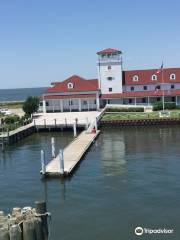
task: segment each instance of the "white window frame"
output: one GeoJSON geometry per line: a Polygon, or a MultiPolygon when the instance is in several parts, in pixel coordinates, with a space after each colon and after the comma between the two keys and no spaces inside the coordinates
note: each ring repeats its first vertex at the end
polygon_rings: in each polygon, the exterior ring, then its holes
{"type": "Polygon", "coordinates": [[[134,83],[135,82],[139,81],[139,76],[138,75],[134,75],[133,78],[134,83]]]}
{"type": "Polygon", "coordinates": [[[73,83],[69,82],[67,85],[68,89],[73,89],[74,86],[73,83]]]}
{"type": "Polygon", "coordinates": [[[154,73],[151,77],[152,82],[153,81],[157,81],[157,75],[155,74],[154,73]]]}
{"type": "Polygon", "coordinates": [[[176,74],[172,73],[170,75],[170,80],[176,80],[176,74]]]}

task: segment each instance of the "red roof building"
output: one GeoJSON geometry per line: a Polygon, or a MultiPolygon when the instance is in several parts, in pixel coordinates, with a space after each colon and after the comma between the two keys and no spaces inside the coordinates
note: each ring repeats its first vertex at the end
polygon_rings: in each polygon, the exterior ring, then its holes
{"type": "Polygon", "coordinates": [[[80,76],[74,75],[63,81],[53,82],[51,85],[43,95],[41,104],[44,112],[49,111],[77,111],[96,110],[108,103],[113,104],[129,104],[150,105],[156,101],[160,101],[164,97],[166,102],[173,102],[180,106],[180,68],[165,68],[157,69],[135,70],[122,71],[121,51],[116,49],[108,48],[101,51],[97,52],[98,57],[98,61],[97,65],[98,69],[98,79],[86,79],[80,76]]]}

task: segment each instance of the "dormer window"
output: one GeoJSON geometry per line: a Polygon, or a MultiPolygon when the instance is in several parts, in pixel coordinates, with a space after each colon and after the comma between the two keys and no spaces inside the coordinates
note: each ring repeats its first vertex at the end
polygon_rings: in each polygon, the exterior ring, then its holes
{"type": "Polygon", "coordinates": [[[170,80],[175,80],[176,79],[176,75],[173,73],[171,74],[170,75],[170,80]]]}
{"type": "Polygon", "coordinates": [[[73,83],[69,82],[67,86],[69,90],[70,89],[73,89],[74,86],[73,83]]]}
{"type": "Polygon", "coordinates": [[[152,82],[153,81],[156,81],[157,79],[157,75],[155,74],[154,73],[151,77],[152,82]]]}
{"type": "Polygon", "coordinates": [[[138,81],[139,79],[138,75],[134,75],[133,77],[133,81],[138,81]]]}

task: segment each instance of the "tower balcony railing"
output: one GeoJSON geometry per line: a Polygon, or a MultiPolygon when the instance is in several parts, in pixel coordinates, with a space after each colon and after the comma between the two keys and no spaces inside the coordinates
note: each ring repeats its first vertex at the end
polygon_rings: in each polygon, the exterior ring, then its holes
{"type": "Polygon", "coordinates": [[[118,58],[101,58],[99,59],[98,59],[97,63],[103,63],[108,62],[112,63],[116,62],[121,63],[122,61],[122,59],[118,58]]]}

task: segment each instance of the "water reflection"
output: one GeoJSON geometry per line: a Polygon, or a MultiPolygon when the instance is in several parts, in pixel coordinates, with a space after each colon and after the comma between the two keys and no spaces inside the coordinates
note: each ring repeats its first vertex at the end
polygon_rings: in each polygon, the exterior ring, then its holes
{"type": "Polygon", "coordinates": [[[126,172],[126,168],[125,151],[125,142],[123,134],[119,134],[114,136],[113,138],[107,134],[105,133],[103,133],[101,139],[101,163],[103,171],[106,176],[119,175],[123,174],[126,172]]]}

